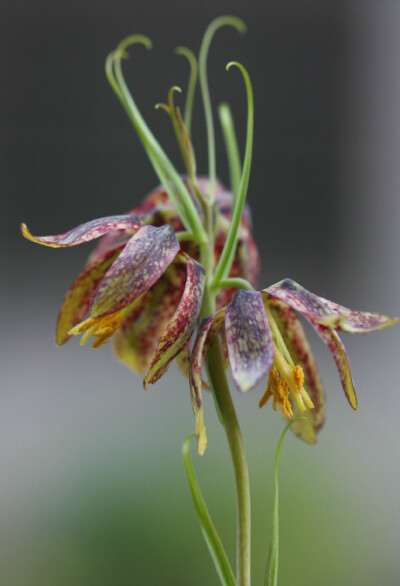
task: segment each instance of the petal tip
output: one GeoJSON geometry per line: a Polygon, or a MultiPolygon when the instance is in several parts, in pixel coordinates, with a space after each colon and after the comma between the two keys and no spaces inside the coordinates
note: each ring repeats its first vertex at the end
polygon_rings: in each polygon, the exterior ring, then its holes
{"type": "Polygon", "coordinates": [[[20,229],[23,236],[25,238],[28,240],[35,242],[35,240],[33,236],[29,230],[26,224],[27,223],[20,223],[20,229]]]}

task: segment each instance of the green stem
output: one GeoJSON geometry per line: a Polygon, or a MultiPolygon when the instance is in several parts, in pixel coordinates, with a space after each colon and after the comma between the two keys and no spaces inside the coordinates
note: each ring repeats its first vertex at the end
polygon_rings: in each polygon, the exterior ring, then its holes
{"type": "Polygon", "coordinates": [[[231,287],[249,291],[253,291],[254,289],[253,287],[246,279],[238,277],[231,277],[233,278],[228,278],[223,280],[219,283],[220,288],[229,288],[231,287]]]}
{"type": "Polygon", "coordinates": [[[207,360],[207,368],[216,403],[227,438],[233,464],[236,486],[237,508],[237,563],[236,576],[237,586],[250,586],[250,514],[250,493],[248,471],[246,459],[241,432],[225,374],[222,355],[218,340],[216,340],[209,350],[207,360]]]}
{"type": "Polygon", "coordinates": [[[278,582],[279,543],[279,496],[278,473],[279,457],[283,441],[288,430],[297,421],[307,419],[301,416],[289,421],[281,434],[276,450],[274,464],[274,488],[275,492],[273,512],[271,536],[264,580],[264,586],[277,586],[278,582]]]}
{"type": "MultiPolygon", "coordinates": [[[[250,493],[248,470],[241,431],[227,381],[219,341],[217,337],[210,347],[207,357],[207,369],[211,386],[219,415],[226,434],[234,470],[236,490],[237,516],[237,555],[236,582],[237,586],[250,586],[250,530],[251,526],[250,493]]],[[[206,286],[202,310],[202,316],[209,315],[215,312],[215,297],[206,286]]]]}

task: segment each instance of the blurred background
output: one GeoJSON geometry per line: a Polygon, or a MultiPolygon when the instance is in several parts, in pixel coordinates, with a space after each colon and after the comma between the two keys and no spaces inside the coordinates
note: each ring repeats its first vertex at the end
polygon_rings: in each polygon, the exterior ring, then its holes
{"type": "MultiPolygon", "coordinates": [[[[1,252],[0,577],[1,586],[88,586],[167,585],[200,586],[218,583],[195,518],[181,460],[181,444],[194,427],[187,384],[174,366],[156,386],[143,393],[140,379],[113,360],[111,347],[81,348],[75,339],[60,350],[54,344],[54,326],[63,295],[86,261],[91,248],[45,249],[21,239],[18,222],[26,221],[34,234],[57,234],[91,218],[121,213],[135,205],[158,183],[125,114],[107,84],[103,67],[105,57],[127,33],[144,33],[154,40],[154,51],[136,48],[124,71],[145,118],[175,161],[180,164],[168,118],[153,105],[164,100],[171,85],[186,87],[189,66],[172,52],[176,45],[187,45],[197,52],[204,29],[213,17],[230,12],[245,19],[249,32],[242,37],[232,29],[222,29],[213,42],[209,60],[209,77],[214,105],[227,99],[233,108],[240,142],[244,145],[246,105],[242,79],[237,71],[225,72],[225,63],[236,58],[248,68],[255,90],[255,146],[249,198],[262,259],[261,287],[290,276],[313,291],[352,308],[399,314],[400,3],[391,1],[260,0],[242,1],[76,0],[4,0],[0,6],[1,130],[0,140],[1,252]]],[[[350,354],[360,410],[352,413],[342,392],[333,360],[312,331],[310,335],[327,393],[327,421],[317,444],[311,448],[288,435],[280,458],[281,512],[280,586],[399,585],[399,463],[399,330],[395,328],[366,337],[343,336],[350,354]]],[[[272,473],[274,450],[284,422],[270,408],[258,409],[262,386],[245,397],[233,390],[249,458],[253,507],[253,584],[261,584],[268,543],[273,502],[272,473]]],[[[195,464],[212,515],[232,560],[235,546],[233,477],[226,444],[209,395],[204,406],[210,448],[195,464]]],[[[200,172],[207,172],[202,104],[196,98],[193,134],[200,172]]],[[[223,182],[229,181],[222,140],[218,129],[218,174],[223,182]]]]}

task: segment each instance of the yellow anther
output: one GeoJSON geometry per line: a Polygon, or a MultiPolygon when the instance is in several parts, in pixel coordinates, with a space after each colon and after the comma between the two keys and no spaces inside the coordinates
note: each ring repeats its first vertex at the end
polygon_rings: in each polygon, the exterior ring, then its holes
{"type": "Polygon", "coordinates": [[[300,390],[303,386],[304,382],[304,373],[302,368],[300,365],[296,365],[293,370],[293,376],[296,387],[300,390]]]}
{"type": "Polygon", "coordinates": [[[120,311],[101,317],[90,318],[82,322],[70,330],[68,334],[75,335],[83,333],[81,340],[81,346],[92,336],[96,338],[92,345],[95,349],[96,348],[105,343],[120,325],[124,317],[120,311]]]}
{"type": "Polygon", "coordinates": [[[278,404],[282,411],[287,417],[291,418],[293,414],[289,398],[289,388],[287,382],[281,379],[278,371],[273,368],[270,372],[267,390],[261,399],[259,403],[260,408],[267,403],[270,397],[273,397],[273,407],[276,411],[278,404]]]}

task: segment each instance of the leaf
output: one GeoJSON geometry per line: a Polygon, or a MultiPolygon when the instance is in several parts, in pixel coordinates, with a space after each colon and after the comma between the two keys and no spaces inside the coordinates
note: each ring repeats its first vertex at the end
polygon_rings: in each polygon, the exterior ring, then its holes
{"type": "Polygon", "coordinates": [[[220,539],[211,519],[201,492],[193,467],[190,454],[190,441],[194,434],[188,436],[183,445],[182,451],[185,469],[193,501],[201,529],[208,548],[213,561],[222,586],[235,586],[235,580],[227,557],[220,539]]]}

